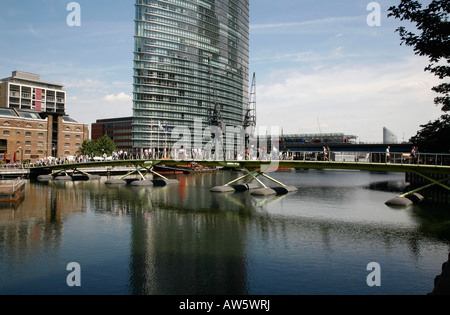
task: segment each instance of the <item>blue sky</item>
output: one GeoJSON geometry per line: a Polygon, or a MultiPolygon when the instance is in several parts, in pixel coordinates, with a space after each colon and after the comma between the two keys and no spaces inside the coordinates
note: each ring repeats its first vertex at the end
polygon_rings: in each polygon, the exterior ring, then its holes
{"type": "MultiPolygon", "coordinates": [[[[387,127],[401,139],[407,140],[424,124],[439,117],[441,112],[432,102],[436,95],[430,89],[438,83],[435,77],[424,71],[428,60],[424,57],[415,56],[411,47],[401,46],[399,36],[394,31],[401,22],[386,17],[389,6],[399,2],[390,0],[377,1],[381,9],[381,26],[370,27],[366,20],[371,11],[366,10],[371,1],[351,0],[332,1],[328,0],[250,0],[251,18],[250,53],[250,75],[256,71],[258,122],[260,126],[281,126],[285,133],[327,133],[338,132],[357,135],[362,142],[382,142],[382,128],[387,127]]],[[[68,0],[0,0],[0,78],[9,77],[14,70],[38,73],[44,81],[63,83],[68,95],[67,112],[77,120],[89,124],[98,119],[132,115],[132,66],[134,1],[79,0],[81,11],[81,27],[69,27],[66,22],[68,0]]]]}

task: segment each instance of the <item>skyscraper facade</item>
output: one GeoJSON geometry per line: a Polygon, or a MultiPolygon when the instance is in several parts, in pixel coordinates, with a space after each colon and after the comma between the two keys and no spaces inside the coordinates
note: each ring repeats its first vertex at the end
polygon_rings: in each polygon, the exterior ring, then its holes
{"type": "Polygon", "coordinates": [[[155,148],[169,148],[173,139],[169,136],[174,127],[186,127],[194,133],[194,120],[202,120],[202,129],[219,120],[222,126],[243,126],[244,110],[248,103],[249,75],[249,0],[136,0],[134,63],[133,138],[134,149],[155,148]]]}

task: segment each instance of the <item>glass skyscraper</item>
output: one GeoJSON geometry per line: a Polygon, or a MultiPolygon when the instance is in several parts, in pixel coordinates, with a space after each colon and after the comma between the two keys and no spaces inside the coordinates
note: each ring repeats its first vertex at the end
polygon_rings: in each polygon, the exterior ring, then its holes
{"type": "Polygon", "coordinates": [[[134,63],[133,138],[133,145],[135,149],[157,148],[162,149],[172,144],[170,134],[174,127],[187,127],[194,133],[194,119],[202,120],[202,130],[215,121],[218,109],[222,122],[227,126],[242,126],[249,95],[249,0],[136,0],[134,63]]]}

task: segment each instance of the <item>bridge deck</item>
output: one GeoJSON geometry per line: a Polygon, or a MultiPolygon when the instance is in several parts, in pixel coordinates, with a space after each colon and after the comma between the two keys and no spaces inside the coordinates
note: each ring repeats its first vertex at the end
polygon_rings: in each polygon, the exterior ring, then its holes
{"type": "Polygon", "coordinates": [[[406,173],[413,172],[425,174],[446,174],[450,175],[450,166],[440,165],[406,164],[384,163],[339,162],[331,161],[314,161],[292,160],[268,161],[263,160],[227,161],[203,160],[172,160],[164,159],[162,160],[127,160],[75,163],[37,167],[31,168],[29,171],[39,173],[46,170],[49,171],[79,169],[98,167],[129,166],[135,166],[148,167],[160,165],[173,166],[182,166],[196,164],[203,166],[217,167],[254,168],[261,168],[265,172],[275,171],[278,167],[300,169],[331,169],[372,171],[387,172],[399,172],[406,173]]]}
{"type": "Polygon", "coordinates": [[[415,195],[419,191],[432,186],[438,185],[450,191],[450,187],[446,184],[450,179],[450,166],[444,165],[433,165],[401,163],[352,162],[342,161],[294,160],[238,160],[234,161],[214,160],[185,160],[156,159],[151,160],[125,160],[77,163],[71,163],[30,168],[30,175],[34,176],[56,172],[66,172],[72,170],[74,172],[91,168],[122,166],[130,166],[135,167],[133,171],[122,177],[126,177],[132,174],[139,174],[142,180],[139,184],[149,183],[141,172],[146,174],[151,173],[161,177],[168,183],[172,181],[154,171],[154,167],[159,165],[170,166],[176,166],[197,165],[213,167],[243,168],[248,174],[238,178],[233,181],[222,186],[217,186],[210,190],[213,192],[228,192],[233,191],[237,188],[232,185],[241,180],[248,180],[245,184],[238,186],[244,186],[245,189],[255,189],[248,186],[254,181],[258,182],[263,188],[254,190],[251,194],[258,195],[283,194],[288,192],[297,190],[297,188],[292,186],[287,186],[270,177],[265,173],[275,171],[280,168],[308,169],[358,170],[363,171],[388,172],[415,173],[428,180],[430,184],[407,193],[388,201],[387,204],[398,206],[407,206],[413,202],[407,197],[415,195]],[[267,178],[280,185],[282,189],[270,188],[264,185],[258,178],[260,176],[267,178]],[[444,175],[444,179],[435,180],[430,175],[437,174],[444,175]]]}

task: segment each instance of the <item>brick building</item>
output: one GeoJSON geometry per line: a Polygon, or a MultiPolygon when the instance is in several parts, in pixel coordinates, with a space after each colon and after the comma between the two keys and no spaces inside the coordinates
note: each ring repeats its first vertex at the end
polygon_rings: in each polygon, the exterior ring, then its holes
{"type": "Polygon", "coordinates": [[[0,108],[0,160],[6,163],[11,163],[25,161],[35,162],[42,159],[49,157],[65,158],[76,155],[78,149],[81,145],[83,141],[88,139],[88,126],[74,120],[68,116],[55,113],[51,114],[44,112],[30,111],[15,109],[0,108]]]}
{"type": "Polygon", "coordinates": [[[122,150],[129,151],[133,149],[132,144],[132,117],[120,117],[122,118],[101,119],[92,124],[91,130],[92,134],[92,140],[96,141],[105,135],[108,135],[113,141],[117,148],[122,150]]]}
{"type": "Polygon", "coordinates": [[[34,162],[48,157],[65,158],[76,154],[83,141],[89,138],[88,126],[78,122],[66,115],[66,94],[62,84],[45,82],[41,80],[40,75],[15,70],[10,77],[0,80],[0,161],[7,163],[26,161],[34,162]]]}

